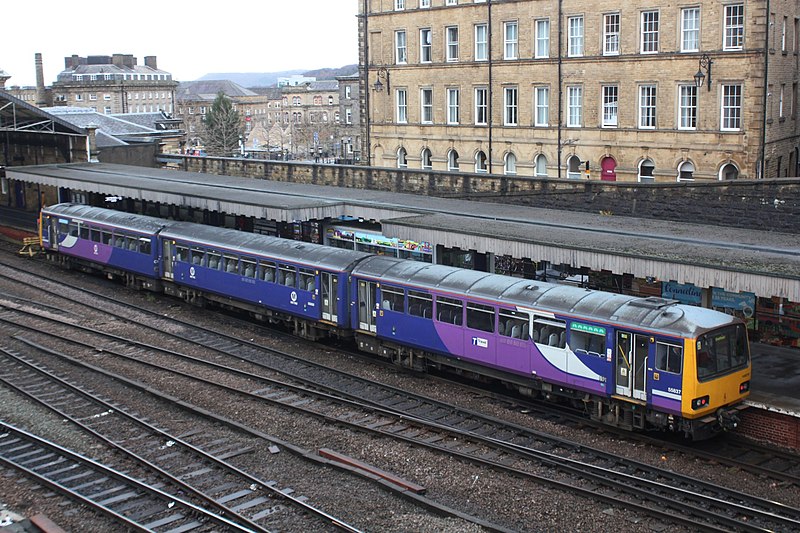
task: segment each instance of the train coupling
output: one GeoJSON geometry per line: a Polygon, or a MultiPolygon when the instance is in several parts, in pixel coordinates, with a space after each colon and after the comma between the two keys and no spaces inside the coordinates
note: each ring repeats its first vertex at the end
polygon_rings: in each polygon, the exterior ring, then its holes
{"type": "Polygon", "coordinates": [[[718,423],[724,431],[731,431],[736,429],[741,422],[739,412],[747,406],[740,404],[739,405],[720,408],[716,413],[718,423]]]}

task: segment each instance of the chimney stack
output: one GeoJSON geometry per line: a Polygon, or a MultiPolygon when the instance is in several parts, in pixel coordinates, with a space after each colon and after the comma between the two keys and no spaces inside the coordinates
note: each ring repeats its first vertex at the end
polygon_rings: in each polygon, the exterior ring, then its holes
{"type": "Polygon", "coordinates": [[[44,83],[43,62],[41,53],[35,53],[36,84],[35,101],[35,105],[38,107],[43,107],[48,105],[46,91],[44,83]]]}
{"type": "Polygon", "coordinates": [[[157,57],[155,56],[145,56],[144,60],[145,62],[145,66],[146,66],[154,70],[158,70],[157,65],[157,57]]]}

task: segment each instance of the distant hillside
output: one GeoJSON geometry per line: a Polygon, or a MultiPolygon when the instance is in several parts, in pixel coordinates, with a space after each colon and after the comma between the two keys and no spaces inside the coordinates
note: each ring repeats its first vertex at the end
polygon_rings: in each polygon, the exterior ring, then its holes
{"type": "Polygon", "coordinates": [[[327,68],[319,69],[305,72],[303,75],[309,77],[315,77],[318,81],[325,80],[331,80],[337,77],[351,75],[358,72],[358,64],[348,65],[337,69],[327,68]]]}
{"type": "Polygon", "coordinates": [[[209,80],[229,80],[243,87],[269,87],[277,84],[277,78],[303,74],[302,70],[287,71],[268,73],[210,73],[205,75],[198,79],[198,81],[209,80]]]}
{"type": "Polygon", "coordinates": [[[301,75],[309,77],[314,77],[318,80],[331,80],[338,76],[344,76],[354,74],[358,72],[358,65],[348,65],[340,68],[324,68],[310,71],[296,70],[266,73],[210,73],[201,77],[196,81],[211,80],[229,80],[243,87],[268,87],[276,85],[278,78],[296,75],[301,75]]]}

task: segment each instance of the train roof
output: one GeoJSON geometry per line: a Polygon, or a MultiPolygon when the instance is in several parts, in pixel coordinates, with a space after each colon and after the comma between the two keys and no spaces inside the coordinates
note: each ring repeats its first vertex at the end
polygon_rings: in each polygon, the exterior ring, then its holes
{"type": "Polygon", "coordinates": [[[44,208],[43,213],[71,218],[78,218],[121,228],[127,230],[154,234],[171,221],[157,218],[79,204],[63,203],[44,208]]]}
{"type": "Polygon", "coordinates": [[[348,269],[356,262],[371,255],[367,253],[276,237],[186,222],[174,222],[164,229],[160,234],[165,238],[216,247],[222,251],[227,251],[258,256],[264,256],[295,263],[306,264],[314,268],[321,268],[339,271],[348,269]]]}
{"type": "Polygon", "coordinates": [[[382,283],[410,284],[418,287],[494,301],[539,311],[579,316],[595,321],[617,323],[657,330],[667,333],[690,337],[694,337],[708,330],[736,322],[735,318],[717,311],[680,304],[675,301],[656,297],[644,298],[538,281],[426,263],[408,261],[387,257],[376,256],[359,263],[353,271],[354,275],[379,278],[382,283]]]}

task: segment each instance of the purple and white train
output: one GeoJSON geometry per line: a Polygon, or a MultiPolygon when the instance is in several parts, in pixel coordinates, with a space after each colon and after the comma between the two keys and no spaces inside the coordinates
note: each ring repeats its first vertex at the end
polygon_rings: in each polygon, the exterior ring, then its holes
{"type": "Polygon", "coordinates": [[[42,247],[56,260],[71,267],[103,272],[133,287],[167,293],[200,305],[211,304],[242,309],[261,319],[287,325],[296,334],[313,340],[328,336],[353,338],[360,349],[418,370],[447,367],[478,380],[495,380],[528,395],[562,398],[584,405],[590,417],[626,429],[656,429],[679,432],[698,440],[736,426],[743,399],[749,394],[751,365],[745,325],[732,316],[663,299],[635,297],[394,258],[184,222],[177,222],[82,205],[60,204],[41,210],[42,247]]]}

